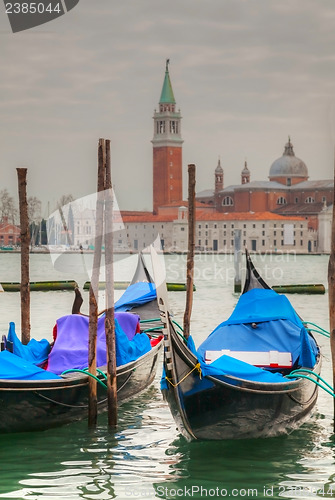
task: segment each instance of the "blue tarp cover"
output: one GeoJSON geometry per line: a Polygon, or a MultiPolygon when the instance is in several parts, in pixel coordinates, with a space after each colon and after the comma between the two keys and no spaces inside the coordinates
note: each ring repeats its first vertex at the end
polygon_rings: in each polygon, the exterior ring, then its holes
{"type": "MultiPolygon", "coordinates": [[[[244,380],[266,383],[282,383],[287,381],[282,374],[257,367],[224,354],[210,364],[205,363],[205,351],[210,350],[216,350],[229,349],[233,351],[264,351],[277,350],[281,352],[291,352],[293,363],[297,361],[302,367],[311,368],[315,365],[318,349],[314,340],[308,333],[287,298],[269,289],[253,289],[241,296],[230,318],[217,327],[200,346],[197,351],[192,336],[188,338],[188,348],[195,354],[200,364],[202,375],[210,375],[216,377],[232,376],[244,380]],[[256,323],[257,327],[253,328],[250,323],[256,323]]],[[[161,388],[165,390],[169,387],[165,379],[164,370],[161,382],[161,388]]]]}
{"type": "MultiPolygon", "coordinates": [[[[254,380],[268,382],[283,382],[283,377],[278,373],[274,373],[253,366],[225,355],[210,364],[205,364],[205,351],[228,349],[235,351],[265,351],[276,350],[280,352],[291,352],[293,364],[297,362],[302,366],[310,368],[314,366],[318,349],[314,340],[308,333],[297,314],[286,297],[278,294],[274,290],[260,289],[253,289],[241,296],[230,318],[218,326],[200,346],[196,352],[201,364],[203,374],[219,375],[224,373],[248,380],[254,380]],[[251,323],[256,323],[256,328],[251,327],[251,323]]],[[[191,342],[191,348],[195,349],[191,342]]]]}
{"type": "Polygon", "coordinates": [[[27,345],[24,345],[17,336],[15,330],[15,326],[14,322],[10,322],[8,331],[7,340],[13,343],[13,353],[18,356],[37,365],[43,363],[48,357],[50,350],[50,344],[48,340],[44,339],[38,341],[32,338],[27,345]]]}
{"type": "Polygon", "coordinates": [[[143,282],[138,282],[133,284],[128,287],[120,298],[115,304],[115,311],[119,312],[124,311],[129,311],[135,307],[137,307],[152,301],[156,299],[156,292],[155,285],[151,283],[143,282]]]}
{"type": "Polygon", "coordinates": [[[270,289],[253,289],[241,295],[231,316],[214,330],[213,333],[223,325],[267,321],[278,319],[288,319],[301,328],[303,325],[301,320],[285,295],[281,295],[270,289]]]}
{"type": "Polygon", "coordinates": [[[40,380],[57,379],[61,378],[57,375],[48,371],[42,369],[38,367],[32,363],[18,356],[7,351],[2,351],[0,354],[0,379],[21,380],[40,380]]]}

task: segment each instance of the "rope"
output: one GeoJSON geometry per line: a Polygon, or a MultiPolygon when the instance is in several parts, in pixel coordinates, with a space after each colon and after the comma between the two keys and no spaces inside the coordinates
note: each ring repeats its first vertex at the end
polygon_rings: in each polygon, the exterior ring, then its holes
{"type": "Polygon", "coordinates": [[[175,330],[177,334],[181,337],[186,344],[187,344],[187,340],[184,336],[183,334],[184,330],[183,329],[175,320],[171,320],[173,324],[177,326],[180,330],[181,331],[175,330]]]}
{"type": "MultiPolygon", "coordinates": [[[[43,394],[36,392],[36,396],[37,395],[41,398],[54,404],[55,404],[69,408],[87,408],[87,405],[74,405],[63,403],[59,401],[57,401],[48,397],[43,394]]],[[[99,402],[98,403],[99,405],[99,402]]]]}
{"type": "MultiPolygon", "coordinates": [[[[176,330],[176,333],[183,339],[185,343],[187,343],[187,339],[184,337],[183,333],[183,329],[175,320],[171,320],[173,324],[177,326],[178,327],[180,331],[176,330]]],[[[161,321],[160,318],[153,318],[155,319],[140,320],[140,324],[150,323],[154,322],[161,321]]],[[[149,332],[157,330],[162,329],[165,327],[163,326],[159,326],[151,328],[150,328],[143,331],[143,333],[149,333],[149,332]]]]}
{"type": "MultiPolygon", "coordinates": [[[[98,368],[96,368],[96,371],[106,379],[104,380],[107,380],[107,376],[103,371],[98,368]]],[[[88,369],[88,368],[89,367],[85,368],[85,371],[89,370],[88,369]]]]}
{"type": "Polygon", "coordinates": [[[303,378],[312,382],[329,394],[334,398],[335,398],[335,394],[332,387],[320,376],[310,370],[301,368],[303,369],[298,369],[291,372],[290,374],[286,375],[286,378],[303,378]],[[307,375],[304,375],[300,372],[304,372],[314,376],[318,378],[316,380],[307,375]],[[323,383],[330,388],[330,390],[325,387],[318,382],[319,379],[323,383]]]}
{"type": "Polygon", "coordinates": [[[154,331],[161,330],[165,327],[161,326],[156,326],[158,327],[154,327],[144,330],[143,329],[143,333],[153,332],[154,331]]]}
{"type": "Polygon", "coordinates": [[[152,319],[140,320],[140,324],[150,323],[160,321],[160,318],[154,318],[152,319]]]}
{"type": "Polygon", "coordinates": [[[330,335],[329,334],[316,329],[310,328],[308,326],[308,331],[318,333],[328,338],[330,338],[330,335]]]}
{"type": "Polygon", "coordinates": [[[302,372],[307,373],[314,376],[323,383],[332,391],[333,391],[333,387],[328,383],[319,375],[311,370],[306,368],[299,368],[297,369],[292,371],[290,374],[291,375],[295,373],[300,373],[302,372]]]}
{"type": "MultiPolygon", "coordinates": [[[[107,389],[107,385],[97,377],[89,372],[88,373],[87,369],[83,370],[79,369],[68,369],[61,373],[61,375],[72,372],[76,372],[84,374],[91,377],[97,381],[101,385],[106,389],[107,389]]],[[[107,377],[103,374],[104,373],[97,369],[97,371],[101,374],[107,379],[107,377]]]]}
{"type": "Polygon", "coordinates": [[[202,378],[201,367],[200,363],[197,363],[180,381],[175,384],[173,383],[171,379],[166,376],[166,380],[175,388],[185,380],[194,370],[198,370],[199,375],[200,379],[202,378]]]}
{"type": "Polygon", "coordinates": [[[181,331],[182,333],[184,331],[182,326],[178,324],[175,320],[172,320],[172,323],[176,325],[181,331]]]}
{"type": "Polygon", "coordinates": [[[330,338],[330,332],[329,332],[318,325],[314,323],[305,321],[303,322],[304,326],[311,325],[317,328],[319,330],[309,329],[308,327],[308,329],[317,333],[319,333],[329,338],[330,338]]]}

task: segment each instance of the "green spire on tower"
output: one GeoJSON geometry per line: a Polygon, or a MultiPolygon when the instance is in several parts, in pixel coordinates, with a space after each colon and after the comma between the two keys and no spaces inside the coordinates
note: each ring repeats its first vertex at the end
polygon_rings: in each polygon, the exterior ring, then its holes
{"type": "Polygon", "coordinates": [[[176,103],[173,92],[169,74],[168,66],[170,61],[167,58],[166,63],[166,67],[165,76],[164,80],[160,99],[159,103],[165,103],[174,104],[176,103]]]}

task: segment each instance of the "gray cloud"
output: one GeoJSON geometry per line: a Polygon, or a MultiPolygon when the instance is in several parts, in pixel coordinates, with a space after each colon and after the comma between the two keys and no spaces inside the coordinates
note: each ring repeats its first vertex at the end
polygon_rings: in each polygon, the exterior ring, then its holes
{"type": "Polygon", "coordinates": [[[247,157],[253,179],[265,179],[273,159],[281,155],[287,136],[291,135],[296,154],[308,164],[311,178],[331,178],[332,174],[334,137],[335,7],[329,0],[319,3],[309,0],[284,0],[279,3],[262,0],[181,0],[172,4],[150,0],[118,2],[82,0],[71,12],[51,23],[26,32],[12,34],[4,14],[0,18],[1,39],[0,60],[1,79],[0,84],[0,184],[16,194],[16,166],[28,166],[28,191],[52,205],[64,193],[81,196],[94,190],[96,183],[96,147],[99,136],[112,139],[113,176],[121,208],[152,208],[152,115],[159,99],[167,56],[171,59],[170,73],[177,103],[182,112],[183,154],[185,167],[190,162],[197,163],[197,189],[212,187],[214,170],[219,154],[224,168],[226,184],[239,182],[244,161],[247,157]]]}

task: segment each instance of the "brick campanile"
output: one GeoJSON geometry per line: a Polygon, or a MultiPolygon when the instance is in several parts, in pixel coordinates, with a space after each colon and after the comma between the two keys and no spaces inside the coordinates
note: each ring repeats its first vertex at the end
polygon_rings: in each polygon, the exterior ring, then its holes
{"type": "Polygon", "coordinates": [[[153,212],[157,213],[159,206],[165,205],[175,201],[181,201],[183,196],[182,189],[182,145],[183,141],[181,137],[181,117],[180,110],[176,111],[176,103],[173,92],[168,69],[169,60],[167,60],[164,80],[159,105],[159,111],[154,111],[154,134],[152,142],[153,146],[153,212]]]}

